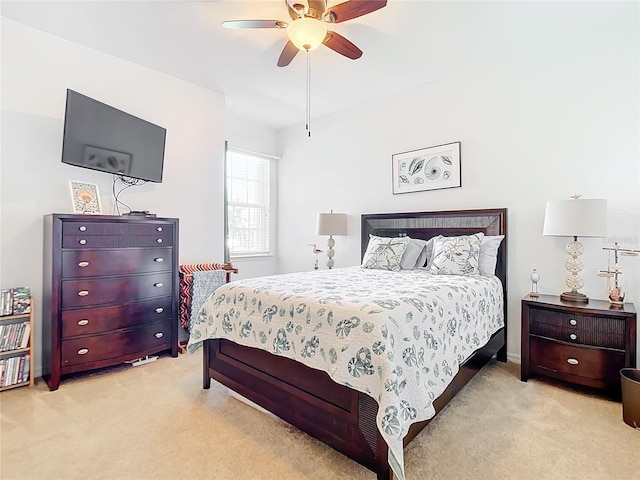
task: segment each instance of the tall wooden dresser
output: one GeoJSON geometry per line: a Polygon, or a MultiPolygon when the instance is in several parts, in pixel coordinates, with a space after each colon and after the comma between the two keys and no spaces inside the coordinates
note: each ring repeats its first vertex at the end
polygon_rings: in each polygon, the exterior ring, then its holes
{"type": "Polygon", "coordinates": [[[44,216],[44,272],[43,293],[42,360],[43,377],[51,390],[57,390],[63,375],[114,365],[170,349],[173,357],[179,355],[177,343],[179,288],[178,263],[178,219],[132,216],[52,214],[44,216]]]}

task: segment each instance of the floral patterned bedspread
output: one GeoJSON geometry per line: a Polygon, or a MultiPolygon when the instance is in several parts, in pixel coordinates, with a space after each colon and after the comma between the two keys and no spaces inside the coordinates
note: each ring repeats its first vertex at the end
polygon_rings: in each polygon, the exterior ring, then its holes
{"type": "Polygon", "coordinates": [[[356,267],[351,267],[280,275],[236,281],[219,287],[206,302],[192,326],[188,349],[192,354],[207,338],[224,338],[246,346],[260,348],[298,361],[310,367],[326,371],[334,381],[370,395],[380,406],[377,418],[378,428],[389,446],[389,462],[397,477],[404,480],[403,439],[412,423],[431,418],[435,413],[432,403],[446,388],[458,370],[458,366],[504,325],[502,285],[497,277],[445,275],[433,275],[424,270],[404,270],[397,272],[356,267]]]}

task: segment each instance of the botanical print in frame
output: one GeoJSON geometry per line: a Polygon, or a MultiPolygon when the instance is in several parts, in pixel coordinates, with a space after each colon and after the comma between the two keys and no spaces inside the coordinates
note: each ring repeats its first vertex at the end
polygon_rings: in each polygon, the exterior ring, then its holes
{"type": "Polygon", "coordinates": [[[73,207],[73,212],[79,214],[101,214],[102,212],[98,190],[98,186],[95,184],[78,181],[69,181],[73,207]]]}
{"type": "Polygon", "coordinates": [[[392,155],[393,194],[397,194],[438,189],[461,187],[460,141],[446,144],[400,153],[392,155]]]}

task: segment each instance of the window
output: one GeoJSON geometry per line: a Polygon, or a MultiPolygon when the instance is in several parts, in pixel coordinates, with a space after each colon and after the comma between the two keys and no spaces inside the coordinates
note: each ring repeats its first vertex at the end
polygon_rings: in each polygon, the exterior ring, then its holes
{"type": "Polygon", "coordinates": [[[253,256],[268,255],[272,253],[274,247],[271,234],[274,218],[272,197],[274,193],[272,172],[275,159],[268,156],[227,148],[226,155],[226,201],[227,227],[226,248],[229,258],[245,256],[253,256]]]}

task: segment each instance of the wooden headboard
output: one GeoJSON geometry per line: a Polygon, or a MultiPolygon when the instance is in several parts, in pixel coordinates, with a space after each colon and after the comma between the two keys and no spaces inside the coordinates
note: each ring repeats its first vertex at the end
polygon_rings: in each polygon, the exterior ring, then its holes
{"type": "Polygon", "coordinates": [[[438,235],[448,236],[465,235],[482,232],[486,235],[506,235],[499,248],[496,269],[496,275],[501,281],[503,286],[504,300],[505,330],[506,329],[507,299],[507,208],[489,209],[401,213],[363,214],[361,224],[361,259],[366,250],[370,234],[387,237],[409,236],[415,238],[426,240],[438,235]]]}

